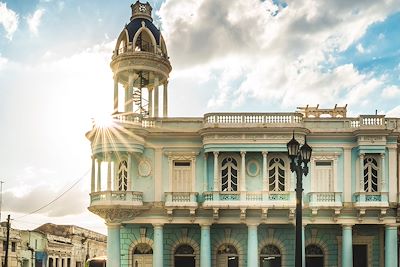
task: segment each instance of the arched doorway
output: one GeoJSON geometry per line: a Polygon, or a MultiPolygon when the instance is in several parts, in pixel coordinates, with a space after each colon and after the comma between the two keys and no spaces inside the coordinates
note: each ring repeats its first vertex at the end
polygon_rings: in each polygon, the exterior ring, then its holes
{"type": "Polygon", "coordinates": [[[133,251],[133,267],[152,267],[153,265],[153,261],[152,263],[153,257],[153,251],[149,244],[143,243],[141,243],[136,246],[133,251]]]}
{"type": "Polygon", "coordinates": [[[218,248],[217,255],[217,267],[239,267],[239,257],[237,251],[237,250],[233,245],[227,244],[223,244],[218,248]]]}
{"type": "Polygon", "coordinates": [[[306,263],[306,267],[323,267],[324,265],[324,255],[322,249],[318,246],[314,244],[310,244],[312,245],[308,245],[305,249],[306,263]]]}
{"type": "Polygon", "coordinates": [[[260,267],[281,267],[282,261],[281,253],[279,249],[279,248],[274,245],[270,244],[268,244],[261,249],[260,254],[260,267]]]}
{"type": "Polygon", "coordinates": [[[176,248],[174,255],[174,266],[177,267],[195,267],[195,257],[194,250],[190,245],[186,244],[182,244],[176,248]]]}

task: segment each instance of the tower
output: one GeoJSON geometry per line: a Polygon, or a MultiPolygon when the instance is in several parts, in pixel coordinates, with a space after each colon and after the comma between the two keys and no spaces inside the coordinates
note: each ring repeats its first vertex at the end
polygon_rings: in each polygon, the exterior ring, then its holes
{"type": "Polygon", "coordinates": [[[168,95],[168,78],[172,68],[170,64],[165,43],[160,31],[154,24],[151,16],[152,8],[148,2],[144,4],[138,1],[131,5],[132,15],[129,22],[124,28],[118,37],[110,66],[114,75],[114,114],[121,114],[140,117],[167,117],[168,109],[168,105],[167,101],[168,95]],[[162,115],[161,110],[160,91],[161,87],[163,88],[162,97],[162,115]]]}

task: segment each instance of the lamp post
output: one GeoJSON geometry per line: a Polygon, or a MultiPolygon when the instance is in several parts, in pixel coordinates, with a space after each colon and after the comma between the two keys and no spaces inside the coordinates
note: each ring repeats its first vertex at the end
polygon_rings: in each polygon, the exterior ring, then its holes
{"type": "Polygon", "coordinates": [[[307,165],[311,158],[312,148],[308,145],[305,136],[305,141],[304,145],[300,149],[300,144],[294,137],[294,131],[293,136],[291,140],[287,144],[288,154],[291,161],[290,166],[291,171],[296,173],[296,223],[295,227],[296,232],[295,251],[295,267],[302,267],[302,194],[303,190],[302,185],[302,176],[308,174],[308,167],[307,165]]]}

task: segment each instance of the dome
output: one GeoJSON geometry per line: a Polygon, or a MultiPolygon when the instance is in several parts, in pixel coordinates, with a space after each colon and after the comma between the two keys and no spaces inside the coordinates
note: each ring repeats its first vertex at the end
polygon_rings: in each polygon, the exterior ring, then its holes
{"type": "Polygon", "coordinates": [[[130,21],[130,22],[125,28],[128,32],[129,43],[133,41],[134,37],[141,27],[145,27],[150,30],[151,33],[155,40],[157,45],[161,44],[160,43],[160,32],[152,22],[146,19],[140,18],[136,18],[130,21]]]}

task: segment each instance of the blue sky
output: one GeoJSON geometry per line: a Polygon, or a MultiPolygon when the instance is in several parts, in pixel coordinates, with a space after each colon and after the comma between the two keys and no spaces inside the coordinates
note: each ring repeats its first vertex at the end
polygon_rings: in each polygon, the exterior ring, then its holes
{"type": "MultiPolygon", "coordinates": [[[[169,98],[170,116],[202,116],[205,112],[228,111],[253,111],[258,112],[295,111],[296,107],[307,104],[325,107],[348,104],[348,116],[378,113],[400,117],[400,2],[367,0],[339,1],[298,0],[294,1],[258,1],[167,0],[163,1],[149,1],[153,8],[154,23],[162,29],[173,68],[169,86],[169,98]]],[[[109,64],[116,39],[125,24],[129,22],[131,1],[25,0],[0,1],[0,121],[2,125],[0,133],[0,178],[5,181],[2,215],[10,213],[17,218],[45,204],[65,190],[79,178],[84,177],[68,194],[45,210],[13,221],[17,227],[32,228],[49,221],[57,223],[73,223],[104,232],[103,221],[85,211],[88,204],[89,176],[85,174],[90,167],[90,148],[83,134],[90,128],[90,119],[100,114],[111,112],[113,83],[109,64]]]]}

